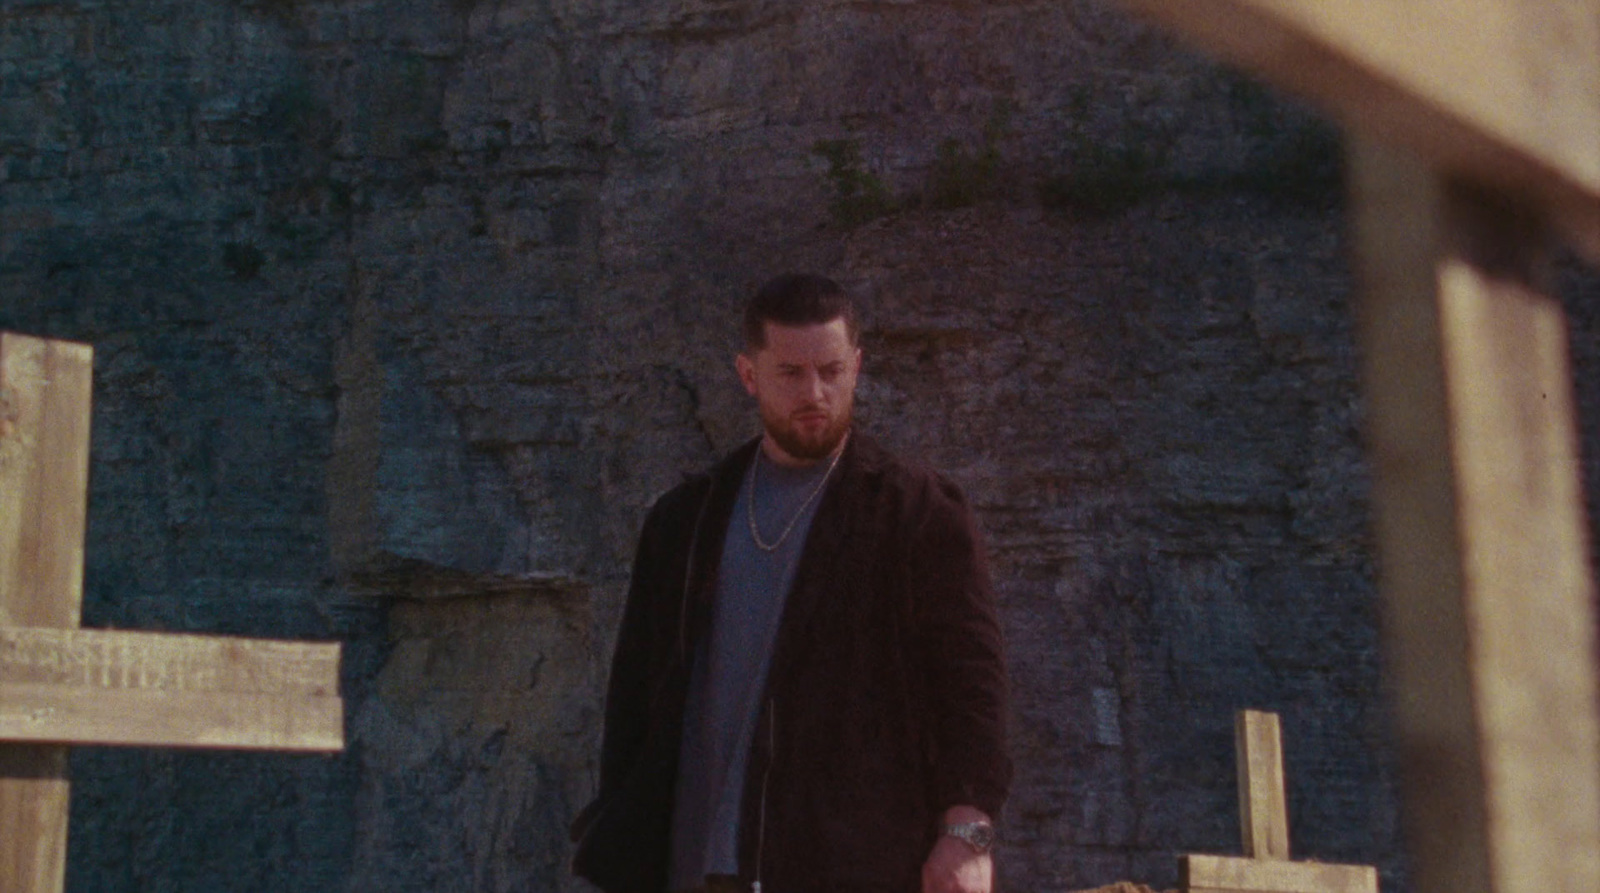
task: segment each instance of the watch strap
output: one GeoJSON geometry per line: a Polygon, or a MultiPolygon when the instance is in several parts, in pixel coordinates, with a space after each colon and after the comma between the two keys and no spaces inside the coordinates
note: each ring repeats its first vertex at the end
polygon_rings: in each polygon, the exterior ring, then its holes
{"type": "Polygon", "coordinates": [[[962,840],[979,853],[986,853],[990,851],[995,839],[994,825],[988,821],[974,821],[962,823],[947,824],[942,827],[941,833],[946,836],[962,840]]]}

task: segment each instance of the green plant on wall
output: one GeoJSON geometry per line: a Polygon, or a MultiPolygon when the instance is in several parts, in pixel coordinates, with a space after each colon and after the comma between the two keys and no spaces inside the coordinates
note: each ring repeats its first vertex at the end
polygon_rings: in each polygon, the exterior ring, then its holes
{"type": "Polygon", "coordinates": [[[893,212],[896,208],[896,203],[880,179],[865,169],[858,142],[854,140],[818,140],[812,147],[813,153],[825,159],[830,164],[826,175],[834,187],[834,199],[829,209],[837,223],[847,227],[853,227],[893,212]]]}
{"type": "Polygon", "coordinates": [[[940,143],[930,175],[928,196],[930,205],[935,208],[950,209],[970,206],[989,194],[992,190],[999,158],[990,146],[977,153],[970,153],[956,138],[948,138],[940,143]]]}
{"type": "Polygon", "coordinates": [[[1079,137],[1068,154],[1067,169],[1062,173],[1044,180],[1039,187],[1040,200],[1046,207],[1093,216],[1110,215],[1133,206],[1163,186],[1159,176],[1164,160],[1162,149],[1137,141],[1121,141],[1107,145],[1079,137]]]}
{"type": "Polygon", "coordinates": [[[1339,132],[1321,116],[1309,115],[1248,76],[1229,71],[1223,89],[1232,124],[1247,138],[1247,150],[1234,177],[1237,186],[1269,197],[1315,204],[1338,199],[1342,183],[1342,150],[1339,132]]]}
{"type": "Polygon", "coordinates": [[[1041,181],[1038,192],[1041,203],[1049,208],[1091,217],[1112,215],[1137,205],[1152,194],[1171,187],[1166,167],[1178,139],[1170,126],[1138,113],[1138,109],[1122,108],[1110,126],[1091,133],[1088,120],[1099,106],[1084,87],[1072,93],[1071,107],[1076,121],[1067,141],[1058,173],[1041,181]]]}
{"type": "Polygon", "coordinates": [[[1001,165],[999,142],[1010,131],[1011,105],[1007,99],[997,103],[984,127],[982,145],[978,151],[970,152],[957,138],[947,138],[939,145],[929,179],[928,202],[932,207],[944,209],[967,207],[993,195],[997,191],[1001,165]]]}

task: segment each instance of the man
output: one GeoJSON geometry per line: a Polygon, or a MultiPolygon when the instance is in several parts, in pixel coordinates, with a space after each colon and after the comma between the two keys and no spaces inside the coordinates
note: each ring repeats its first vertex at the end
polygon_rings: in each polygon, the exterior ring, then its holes
{"type": "Polygon", "coordinates": [[[735,362],[740,379],[757,404],[764,434],[659,499],[644,523],[609,683],[598,795],[574,822],[574,870],[610,893],[746,890],[762,893],[989,893],[993,825],[1012,775],[1004,740],[1006,681],[986,565],[962,494],[942,476],[897,460],[851,425],[853,397],[861,362],[855,309],[839,287],[824,277],[792,274],[767,283],[745,308],[745,347],[735,362]]]}

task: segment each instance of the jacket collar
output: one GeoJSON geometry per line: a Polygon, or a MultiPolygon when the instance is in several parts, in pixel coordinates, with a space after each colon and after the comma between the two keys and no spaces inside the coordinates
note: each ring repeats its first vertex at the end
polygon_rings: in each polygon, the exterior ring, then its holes
{"type": "MultiPolygon", "coordinates": [[[[793,586],[785,606],[773,667],[777,667],[791,647],[784,643],[796,641],[821,597],[820,587],[807,585],[807,579],[837,559],[854,532],[846,528],[858,513],[850,511],[852,503],[861,497],[863,478],[877,473],[890,461],[890,454],[871,437],[853,427],[836,470],[824,492],[809,530],[793,586]]],[[[721,556],[738,493],[762,440],[760,435],[737,447],[710,470],[710,484],[691,547],[692,563],[687,580],[686,607],[693,640],[698,640],[708,628],[721,556]]]]}

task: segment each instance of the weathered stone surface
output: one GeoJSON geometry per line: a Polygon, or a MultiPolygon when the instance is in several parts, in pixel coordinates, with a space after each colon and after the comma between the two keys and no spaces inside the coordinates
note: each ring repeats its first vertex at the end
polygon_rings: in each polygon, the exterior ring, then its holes
{"type": "MultiPolygon", "coordinates": [[[[991,548],[1010,645],[1018,787],[1004,819],[1001,867],[1007,890],[1067,890],[1125,879],[1171,886],[1178,852],[1236,849],[1231,711],[1249,705],[1283,713],[1296,853],[1382,866],[1385,890],[1405,889],[1382,712],[1334,141],[1313,118],[1096,2],[536,2],[532,0],[29,0],[0,8],[0,327],[88,340],[98,348],[86,618],[89,624],[342,639],[352,748],[337,758],[82,751],[75,757],[72,890],[566,890],[564,822],[590,791],[602,680],[639,521],[654,496],[753,432],[751,414],[731,371],[735,309],[750,286],[783,269],[816,268],[844,280],[866,308],[862,421],[886,441],[947,469],[970,493],[991,548]]],[[[1600,384],[1592,276],[1568,275],[1587,444],[1594,445],[1600,384]]]]}
{"type": "Polygon", "coordinates": [[[1171,883],[1173,850],[1228,851],[1239,847],[1232,779],[1232,710],[1253,704],[1284,712],[1297,844],[1323,858],[1393,859],[1395,817],[1380,751],[1375,633],[1362,521],[1363,478],[1354,428],[1353,358],[1342,303],[1347,290],[1331,229],[1321,215],[1246,207],[1231,199],[1139,207],[1099,225],[1065,225],[1033,210],[991,208],[909,215],[852,234],[844,263],[871,297],[864,417],[906,447],[920,450],[963,482],[979,509],[1000,581],[1013,659],[1020,786],[1007,813],[1008,877],[1044,889],[1124,876],[1171,883]],[[1295,335],[1261,318],[1260,294],[1296,252],[1295,335]]]}
{"type": "Polygon", "coordinates": [[[352,719],[353,730],[365,743],[362,786],[354,804],[363,821],[356,839],[346,888],[386,892],[395,889],[539,891],[561,889],[567,882],[565,839],[554,833],[589,797],[588,747],[598,707],[590,696],[594,683],[585,592],[533,586],[488,596],[401,602],[389,615],[393,646],[371,697],[352,719]]]}

